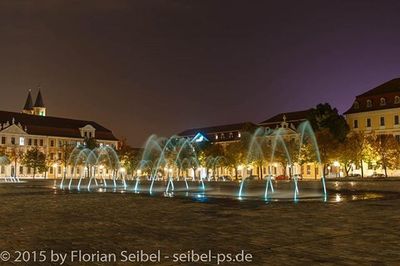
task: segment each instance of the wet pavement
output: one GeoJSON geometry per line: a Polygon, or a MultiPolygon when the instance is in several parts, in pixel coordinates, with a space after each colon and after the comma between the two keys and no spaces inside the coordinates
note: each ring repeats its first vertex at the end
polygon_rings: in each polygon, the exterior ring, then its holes
{"type": "MultiPolygon", "coordinates": [[[[160,250],[164,255],[194,250],[198,252],[234,253],[243,250],[253,255],[253,262],[239,265],[313,265],[317,264],[334,265],[400,265],[400,200],[397,193],[400,187],[400,182],[389,182],[356,185],[328,183],[330,198],[337,198],[336,194],[340,194],[341,200],[332,201],[268,202],[249,200],[215,199],[203,200],[192,197],[176,197],[172,198],[120,192],[110,193],[71,193],[53,188],[42,182],[30,182],[23,184],[0,184],[0,197],[1,201],[0,214],[0,251],[26,250],[31,251],[39,250],[67,252],[71,250],[110,252],[118,253],[124,250],[134,251],[142,249],[149,252],[160,250]],[[361,198],[365,195],[378,195],[378,197],[361,198]],[[349,199],[358,195],[358,199],[349,199]]],[[[85,265],[142,265],[130,263],[98,263],[86,263],[85,265]]],[[[180,265],[169,260],[164,259],[156,265],[180,265]]],[[[213,262],[200,264],[181,263],[183,265],[217,265],[213,262]]],[[[47,262],[40,265],[56,265],[47,262]]]]}

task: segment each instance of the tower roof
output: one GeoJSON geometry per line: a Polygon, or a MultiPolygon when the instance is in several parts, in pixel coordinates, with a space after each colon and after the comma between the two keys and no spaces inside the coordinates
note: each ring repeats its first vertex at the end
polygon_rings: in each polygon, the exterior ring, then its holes
{"type": "Polygon", "coordinates": [[[33,110],[33,103],[31,94],[31,90],[29,90],[25,105],[24,106],[24,110],[28,111],[33,110]]]}
{"type": "Polygon", "coordinates": [[[34,107],[40,107],[44,108],[45,107],[43,101],[43,100],[40,89],[39,90],[35,103],[34,107]]]}

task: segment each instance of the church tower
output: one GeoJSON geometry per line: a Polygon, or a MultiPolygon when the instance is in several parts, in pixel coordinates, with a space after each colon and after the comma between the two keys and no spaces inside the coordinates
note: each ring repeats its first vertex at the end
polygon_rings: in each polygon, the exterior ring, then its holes
{"type": "Polygon", "coordinates": [[[46,116],[46,108],[44,104],[41,92],[39,87],[39,91],[38,94],[36,98],[35,105],[34,103],[33,110],[35,115],[44,116],[46,116]]]}
{"type": "Polygon", "coordinates": [[[23,109],[22,113],[29,114],[34,114],[33,104],[32,100],[31,91],[30,88],[28,94],[26,101],[26,102],[23,109]]]}

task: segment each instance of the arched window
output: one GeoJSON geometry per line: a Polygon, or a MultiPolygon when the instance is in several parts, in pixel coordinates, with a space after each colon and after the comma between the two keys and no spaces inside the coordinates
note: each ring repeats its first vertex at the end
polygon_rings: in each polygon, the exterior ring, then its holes
{"type": "Polygon", "coordinates": [[[359,109],[359,102],[357,101],[355,101],[353,105],[354,109],[359,109]]]}
{"type": "Polygon", "coordinates": [[[396,104],[400,104],[400,96],[395,96],[394,99],[394,103],[396,104]]]}
{"type": "Polygon", "coordinates": [[[386,105],[386,99],[382,97],[381,99],[380,97],[380,105],[382,106],[386,105]]]}
{"type": "Polygon", "coordinates": [[[367,108],[373,107],[372,106],[372,100],[368,99],[366,102],[367,108]]]}

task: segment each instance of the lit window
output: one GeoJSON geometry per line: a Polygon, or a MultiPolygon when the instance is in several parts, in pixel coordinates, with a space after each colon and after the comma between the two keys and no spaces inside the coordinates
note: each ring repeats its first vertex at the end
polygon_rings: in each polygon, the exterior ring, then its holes
{"type": "Polygon", "coordinates": [[[382,106],[386,105],[386,99],[382,97],[381,99],[380,97],[380,105],[382,106]]]}
{"type": "Polygon", "coordinates": [[[400,96],[395,96],[394,101],[395,104],[399,104],[400,102],[400,96]]]}
{"type": "Polygon", "coordinates": [[[372,100],[368,99],[366,103],[367,103],[367,107],[369,108],[372,107],[372,100]]]}
{"type": "Polygon", "coordinates": [[[238,136],[238,138],[241,138],[241,133],[239,131],[238,136]]]}
{"type": "Polygon", "coordinates": [[[216,133],[215,138],[217,141],[218,139],[218,135],[216,133]]]}
{"type": "Polygon", "coordinates": [[[20,137],[19,139],[19,143],[22,147],[23,146],[25,145],[25,141],[24,137],[20,137]]]}

